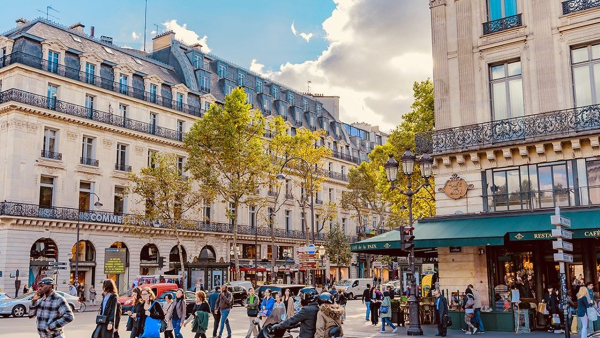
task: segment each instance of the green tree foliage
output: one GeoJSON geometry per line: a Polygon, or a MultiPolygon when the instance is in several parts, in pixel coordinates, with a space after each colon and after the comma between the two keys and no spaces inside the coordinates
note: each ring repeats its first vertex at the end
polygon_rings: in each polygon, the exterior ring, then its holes
{"type": "MultiPolygon", "coordinates": [[[[196,121],[184,139],[184,144],[190,156],[186,166],[204,193],[217,195],[225,202],[232,206],[232,211],[228,212],[228,218],[233,221],[233,246],[237,248],[238,213],[241,205],[255,205],[261,201],[261,197],[255,194],[259,187],[268,181],[268,172],[271,161],[265,150],[267,146],[264,136],[265,130],[265,120],[260,110],[251,110],[251,105],[246,103],[247,97],[243,88],[235,88],[231,94],[226,97],[224,108],[213,104],[202,118],[196,121]]],[[[234,250],[234,256],[237,280],[240,278],[239,256],[237,250],[234,250]]]]}
{"type": "Polygon", "coordinates": [[[195,224],[183,216],[187,214],[193,214],[197,206],[201,204],[204,199],[212,199],[211,195],[202,193],[194,188],[192,181],[185,178],[177,165],[177,155],[171,154],[158,153],[152,157],[152,164],[144,168],[137,174],[129,174],[130,184],[127,192],[139,200],[138,205],[145,205],[145,213],[143,214],[126,217],[126,223],[130,232],[145,235],[151,235],[156,230],[149,226],[142,226],[158,223],[176,238],[183,280],[186,279],[183,255],[183,251],[181,247],[181,231],[195,229],[195,224]]]}
{"type": "Polygon", "coordinates": [[[346,236],[342,227],[336,222],[333,227],[327,232],[326,239],[326,254],[332,264],[340,266],[349,266],[351,261],[352,255],[346,236]]]}
{"type": "Polygon", "coordinates": [[[434,93],[433,84],[430,79],[419,82],[414,82],[413,87],[413,94],[414,100],[411,106],[411,111],[403,115],[401,124],[392,132],[389,138],[389,142],[403,151],[407,146],[414,150],[414,143],[415,135],[421,132],[433,131],[434,127],[434,93]]]}

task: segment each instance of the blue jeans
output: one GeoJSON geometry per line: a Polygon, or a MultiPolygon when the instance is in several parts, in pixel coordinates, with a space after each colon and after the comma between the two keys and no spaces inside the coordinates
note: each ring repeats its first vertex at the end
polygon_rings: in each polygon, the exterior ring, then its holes
{"type": "Polygon", "coordinates": [[[370,320],[370,302],[366,301],[365,303],[366,307],[366,319],[367,321],[370,320]]]}
{"type": "Polygon", "coordinates": [[[176,338],[183,338],[183,336],[180,332],[181,328],[180,323],[181,325],[181,319],[173,319],[172,322],[173,329],[175,337],[176,338]]]}
{"type": "Polygon", "coordinates": [[[481,332],[485,332],[484,326],[482,321],[480,308],[476,308],[474,309],[475,315],[475,317],[478,323],[478,328],[481,332]]]}
{"type": "Polygon", "coordinates": [[[231,328],[228,320],[228,316],[230,312],[230,309],[223,309],[225,310],[221,310],[221,316],[220,327],[218,337],[221,337],[223,332],[224,326],[226,326],[228,335],[227,337],[231,337],[231,328]]]}
{"type": "Polygon", "coordinates": [[[396,327],[391,321],[389,317],[383,317],[381,318],[382,322],[382,326],[381,331],[385,331],[385,327],[386,323],[386,321],[388,325],[392,327],[392,329],[396,329],[396,327]]]}

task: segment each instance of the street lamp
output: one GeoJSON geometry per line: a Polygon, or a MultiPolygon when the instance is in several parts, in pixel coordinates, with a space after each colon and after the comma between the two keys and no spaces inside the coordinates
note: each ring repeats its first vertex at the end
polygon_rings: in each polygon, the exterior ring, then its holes
{"type": "Polygon", "coordinates": [[[96,193],[90,192],[88,192],[80,198],[78,208],[77,230],[76,249],[75,266],[75,270],[74,283],[78,282],[79,262],[79,251],[80,235],[80,231],[81,207],[82,201],[87,197],[91,195],[97,196],[98,200],[98,201],[94,203],[94,206],[98,207],[102,207],[104,205],[100,202],[100,198],[96,193]]]}
{"type": "MultiPolygon", "coordinates": [[[[318,249],[319,261],[321,261],[322,265],[322,269],[324,264],[323,265],[322,259],[325,254],[326,250],[324,246],[322,245],[320,245],[318,249]]],[[[324,274],[322,274],[321,278],[323,281],[324,274]]],[[[325,280],[326,282],[326,277],[325,280]]]]}
{"type": "MultiPolygon", "coordinates": [[[[429,179],[432,173],[433,158],[426,153],[422,155],[418,161],[420,167],[421,175],[426,181],[414,190],[412,189],[411,178],[414,168],[416,157],[407,147],[401,158],[403,172],[407,178],[407,189],[404,190],[394,185],[397,179],[399,164],[393,157],[393,155],[389,154],[389,159],[384,165],[386,172],[387,179],[391,184],[391,189],[395,189],[407,197],[409,220],[409,225],[412,236],[413,221],[412,200],[414,195],[418,193],[422,188],[430,186],[429,179]]],[[[416,291],[417,287],[415,277],[415,267],[414,244],[410,250],[409,256],[411,277],[411,284],[410,293],[408,301],[409,305],[409,327],[407,331],[407,335],[423,335],[423,331],[420,325],[419,318],[419,303],[416,296],[416,291]]]]}

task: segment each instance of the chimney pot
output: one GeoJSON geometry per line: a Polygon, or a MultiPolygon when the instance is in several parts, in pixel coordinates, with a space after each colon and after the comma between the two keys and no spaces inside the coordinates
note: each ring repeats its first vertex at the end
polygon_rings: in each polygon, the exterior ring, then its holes
{"type": "Polygon", "coordinates": [[[20,18],[16,20],[17,26],[17,28],[21,27],[27,23],[27,19],[26,21],[24,18],[20,18]]]}
{"type": "Polygon", "coordinates": [[[95,28],[94,26],[91,26],[90,35],[93,39],[94,38],[95,28]]]}

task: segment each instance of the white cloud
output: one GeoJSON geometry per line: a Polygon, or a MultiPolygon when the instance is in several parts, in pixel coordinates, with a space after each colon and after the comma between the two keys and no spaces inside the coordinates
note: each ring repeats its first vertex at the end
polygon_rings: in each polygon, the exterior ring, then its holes
{"type": "MultiPolygon", "coordinates": [[[[297,64],[288,63],[281,65],[277,71],[266,70],[259,60],[253,60],[251,66],[252,70],[298,90],[306,90],[307,80],[311,81],[311,92],[340,96],[340,119],[345,122],[364,122],[381,126],[383,131],[389,131],[401,122],[401,116],[409,111],[413,98],[412,87],[413,81],[420,81],[432,76],[432,67],[430,25],[430,15],[427,2],[420,0],[393,1],[385,0],[334,0],[336,8],[322,24],[329,46],[318,58],[297,64]]],[[[307,37],[311,33],[305,33],[307,43],[313,36],[307,37]]],[[[292,22],[292,34],[297,29],[292,22]]]]}
{"type": "Polygon", "coordinates": [[[134,31],[133,31],[131,35],[133,39],[133,40],[137,40],[140,39],[140,35],[134,31]]]}
{"type": "Polygon", "coordinates": [[[185,43],[185,44],[192,45],[198,43],[202,46],[202,50],[204,53],[208,53],[212,50],[207,46],[207,37],[205,34],[201,39],[198,34],[191,30],[187,29],[187,24],[179,25],[175,19],[163,23],[163,24],[167,30],[172,30],[175,34],[175,38],[185,43]]]}
{"type": "Polygon", "coordinates": [[[157,33],[157,31],[156,30],[152,30],[151,33],[151,35],[156,35],[157,33]]]}
{"type": "Polygon", "coordinates": [[[292,21],[291,28],[291,30],[294,36],[297,36],[297,31],[295,27],[295,23],[296,22],[292,21]]]}
{"type": "Polygon", "coordinates": [[[292,21],[291,27],[290,27],[292,32],[294,36],[298,36],[298,35],[302,38],[307,42],[310,42],[310,39],[315,35],[312,33],[308,33],[302,32],[298,33],[297,29],[295,27],[295,21],[292,21]]]}

